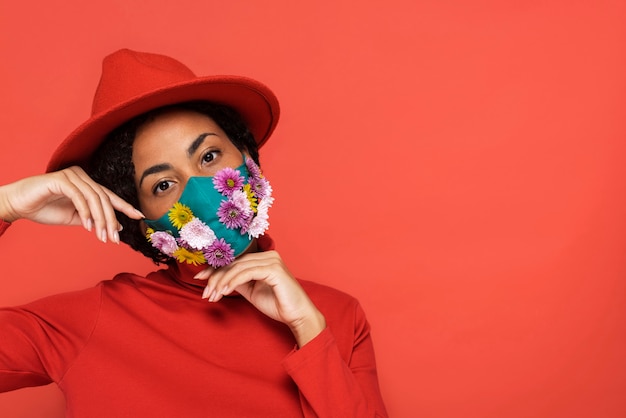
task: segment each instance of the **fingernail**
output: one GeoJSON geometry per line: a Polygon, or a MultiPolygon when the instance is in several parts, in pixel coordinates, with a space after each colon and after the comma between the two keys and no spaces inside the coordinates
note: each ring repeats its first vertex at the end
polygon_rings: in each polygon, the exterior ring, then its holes
{"type": "Polygon", "coordinates": [[[194,279],[199,280],[203,280],[208,278],[208,275],[209,271],[205,269],[197,273],[197,274],[193,276],[194,279]]]}
{"type": "Polygon", "coordinates": [[[223,295],[227,294],[229,292],[229,288],[230,287],[226,286],[221,290],[220,294],[223,295]]]}
{"type": "Polygon", "coordinates": [[[105,229],[102,229],[100,232],[100,240],[105,243],[107,242],[107,233],[105,229]]]}
{"type": "Polygon", "coordinates": [[[119,235],[117,231],[114,231],[113,234],[113,241],[117,244],[121,243],[120,242],[119,235]]]}
{"type": "Polygon", "coordinates": [[[202,295],[202,299],[205,299],[209,297],[209,289],[210,288],[206,287],[205,288],[202,295]]]}
{"type": "Polygon", "coordinates": [[[87,219],[85,227],[87,230],[87,231],[91,232],[92,228],[92,221],[91,219],[87,219]]]}
{"type": "Polygon", "coordinates": [[[137,209],[135,209],[135,212],[143,218],[145,219],[146,218],[144,214],[140,211],[137,209]]]}
{"type": "Polygon", "coordinates": [[[211,296],[209,297],[209,301],[212,302],[216,301],[217,293],[215,290],[211,293],[211,296]]]}
{"type": "Polygon", "coordinates": [[[123,231],[123,227],[122,224],[118,224],[118,232],[119,232],[123,231]]]}

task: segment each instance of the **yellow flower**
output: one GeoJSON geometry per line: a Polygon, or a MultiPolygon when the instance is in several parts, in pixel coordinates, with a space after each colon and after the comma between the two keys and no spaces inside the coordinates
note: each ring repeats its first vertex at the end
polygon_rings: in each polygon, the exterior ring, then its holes
{"type": "Polygon", "coordinates": [[[251,184],[247,184],[243,187],[243,191],[245,192],[251,208],[254,213],[258,212],[257,211],[257,204],[258,206],[257,200],[251,188],[251,184]]]}
{"type": "Polygon", "coordinates": [[[189,207],[177,201],[169,211],[168,216],[173,226],[180,229],[187,223],[193,219],[193,213],[189,207]]]}
{"type": "Polygon", "coordinates": [[[195,251],[193,252],[186,249],[186,248],[181,247],[174,251],[172,255],[176,258],[178,262],[185,262],[189,264],[197,265],[206,263],[206,259],[201,251],[195,251]]]}
{"type": "Polygon", "coordinates": [[[151,242],[151,235],[155,232],[153,228],[148,227],[146,230],[146,231],[145,235],[149,242],[151,242]]]}

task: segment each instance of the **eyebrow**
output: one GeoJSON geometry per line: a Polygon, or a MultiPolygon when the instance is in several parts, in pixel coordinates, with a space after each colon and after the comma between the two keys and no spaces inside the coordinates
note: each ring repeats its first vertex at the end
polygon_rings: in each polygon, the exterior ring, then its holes
{"type": "Polygon", "coordinates": [[[154,174],[171,169],[172,167],[170,164],[166,163],[161,163],[163,164],[158,164],[151,167],[150,167],[143,172],[139,182],[139,186],[140,188],[144,179],[144,178],[150,175],[154,174]]]}
{"type": "MultiPolygon", "coordinates": [[[[161,163],[148,168],[142,174],[139,183],[140,188],[144,179],[144,178],[150,175],[154,174],[171,169],[173,169],[171,165],[167,163],[161,163]]],[[[201,145],[204,141],[207,136],[212,135],[217,136],[217,133],[202,133],[191,143],[187,150],[187,153],[189,157],[193,156],[197,150],[201,145]]]]}
{"type": "Polygon", "coordinates": [[[204,140],[207,136],[212,135],[217,136],[217,134],[213,133],[204,133],[198,136],[190,145],[187,150],[187,153],[189,157],[193,156],[204,140]]]}

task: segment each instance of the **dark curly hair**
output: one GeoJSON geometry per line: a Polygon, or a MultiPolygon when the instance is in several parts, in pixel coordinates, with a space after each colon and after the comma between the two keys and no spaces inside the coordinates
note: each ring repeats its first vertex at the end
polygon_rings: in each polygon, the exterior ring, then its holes
{"type": "MultiPolygon", "coordinates": [[[[138,195],[135,185],[135,169],[132,160],[133,143],[138,129],[144,124],[159,115],[172,110],[190,110],[210,117],[225,133],[233,144],[241,151],[246,151],[255,162],[259,165],[258,147],[256,141],[239,114],[230,107],[206,101],[192,101],[166,106],[155,109],[134,118],[120,126],[109,134],[93,155],[88,166],[84,169],[97,182],[108,188],[135,207],[139,207],[138,195]]],[[[145,237],[139,221],[130,218],[120,212],[116,212],[116,216],[123,228],[120,234],[120,240],[151,259],[157,264],[171,260],[152,246],[145,237]]]]}

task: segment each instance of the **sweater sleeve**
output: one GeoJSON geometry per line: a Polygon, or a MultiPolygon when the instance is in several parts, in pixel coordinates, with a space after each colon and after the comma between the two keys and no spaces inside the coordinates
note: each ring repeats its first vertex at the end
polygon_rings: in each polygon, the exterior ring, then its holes
{"type": "Polygon", "coordinates": [[[86,344],[95,326],[100,306],[102,285],[85,291],[67,293],[46,298],[18,307],[0,308],[0,392],[31,386],[37,386],[60,381],[72,363],[86,344]]]}
{"type": "Polygon", "coordinates": [[[355,310],[354,330],[351,334],[351,353],[342,356],[341,351],[333,334],[334,330],[328,327],[314,339],[300,349],[294,349],[283,362],[284,367],[299,388],[303,412],[306,418],[349,417],[388,417],[379,389],[374,352],[369,325],[358,303],[355,310]]]}

